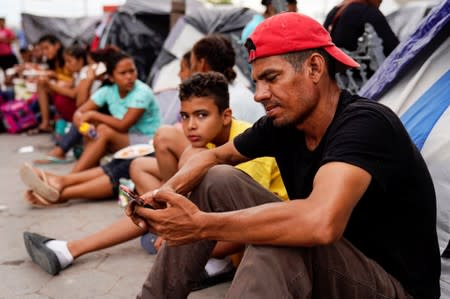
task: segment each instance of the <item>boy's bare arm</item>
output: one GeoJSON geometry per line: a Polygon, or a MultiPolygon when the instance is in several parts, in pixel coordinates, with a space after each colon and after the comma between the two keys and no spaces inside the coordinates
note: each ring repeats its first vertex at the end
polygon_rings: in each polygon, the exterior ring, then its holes
{"type": "Polygon", "coordinates": [[[160,189],[169,189],[181,194],[186,194],[192,190],[200,181],[208,170],[215,165],[222,164],[234,165],[250,160],[242,155],[236,150],[232,141],[221,146],[211,150],[203,151],[195,154],[181,167],[177,173],[164,184],[160,189]]]}

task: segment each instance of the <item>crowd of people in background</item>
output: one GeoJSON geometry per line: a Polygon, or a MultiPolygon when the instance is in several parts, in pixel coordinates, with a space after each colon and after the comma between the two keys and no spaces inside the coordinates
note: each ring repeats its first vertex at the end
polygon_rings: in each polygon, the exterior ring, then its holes
{"type": "Polygon", "coordinates": [[[334,78],[337,69],[358,68],[359,64],[339,49],[354,50],[366,22],[372,23],[382,39],[386,57],[399,43],[379,9],[380,1],[345,0],[329,13],[323,25],[300,13],[296,1],[262,0],[267,11],[254,17],[242,31],[241,40],[252,68],[255,91],[235,79],[236,52],[227,35],[211,34],[199,39],[180,60],[178,77],[180,109],[177,123],[163,123],[153,89],[139,79],[134,59],[115,45],[93,50],[81,45],[63,45],[56,35],[44,35],[18,59],[10,48],[15,36],[0,17],[0,66],[4,71],[0,102],[25,101],[36,121],[22,126],[27,135],[46,134],[53,136],[53,148],[40,159],[24,164],[20,170],[20,178],[27,187],[23,198],[33,208],[63,207],[71,199],[95,200],[113,197],[125,208],[127,215],[108,226],[77,240],[53,239],[37,233],[24,232],[24,242],[31,259],[52,276],[60,273],[82,255],[140,237],[143,249],[158,256],[141,293],[142,298],[184,298],[191,292],[238,276],[229,293],[232,299],[250,291],[255,298],[308,295],[332,298],[338,293],[347,298],[367,298],[373,290],[389,298],[437,298],[439,270],[436,260],[437,246],[433,226],[435,205],[430,178],[419,153],[412,149],[397,117],[380,106],[340,90],[334,78]],[[346,279],[362,278],[366,282],[352,288],[322,271],[334,267],[342,269],[346,279]],[[396,218],[405,204],[388,180],[401,180],[400,188],[414,201],[401,221],[396,218]],[[73,163],[70,173],[62,175],[40,170],[39,165],[73,163]],[[143,144],[154,150],[140,152],[128,160],[113,155],[143,144]],[[369,223],[372,209],[386,216],[384,224],[369,223]],[[383,138],[404,140],[404,144],[391,147],[382,142],[383,138]],[[416,216],[425,212],[424,228],[417,228],[416,216]],[[395,235],[406,225],[418,234],[395,235]],[[431,244],[414,251],[408,249],[425,240],[431,244]],[[394,252],[385,247],[384,241],[393,242],[394,252]],[[389,214],[382,210],[380,202],[391,207],[389,214]],[[235,167],[212,167],[217,164],[229,164],[235,167]],[[375,273],[377,278],[366,278],[365,273],[375,273]],[[379,160],[390,166],[380,170],[379,160]],[[407,163],[413,172],[404,172],[407,163]],[[268,284],[263,276],[274,278],[268,284]],[[402,159],[407,154],[413,163],[402,159]],[[175,219],[168,224],[162,219],[175,219]]]}

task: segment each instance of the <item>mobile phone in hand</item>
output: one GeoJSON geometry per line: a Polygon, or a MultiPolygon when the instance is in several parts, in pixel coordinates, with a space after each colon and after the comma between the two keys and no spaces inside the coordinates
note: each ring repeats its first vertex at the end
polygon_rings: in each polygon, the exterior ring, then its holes
{"type": "Polygon", "coordinates": [[[146,208],[155,209],[149,204],[145,203],[145,201],[136,193],[130,189],[126,186],[122,185],[120,185],[120,188],[127,197],[128,197],[129,201],[128,205],[132,204],[136,204],[140,206],[142,206],[146,208]]]}

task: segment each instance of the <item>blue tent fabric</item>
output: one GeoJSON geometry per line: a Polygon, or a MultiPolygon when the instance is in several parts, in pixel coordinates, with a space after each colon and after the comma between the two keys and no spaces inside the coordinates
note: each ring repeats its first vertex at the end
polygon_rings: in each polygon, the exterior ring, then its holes
{"type": "Polygon", "coordinates": [[[415,144],[421,150],[428,136],[436,123],[449,106],[450,104],[450,94],[448,94],[450,83],[450,71],[448,71],[438,79],[413,105],[402,115],[401,119],[415,144]]]}
{"type": "Polygon", "coordinates": [[[412,140],[420,150],[432,177],[436,195],[436,227],[441,255],[444,253],[441,260],[442,270],[440,281],[442,298],[450,298],[450,242],[450,136],[448,132],[450,121],[450,51],[450,0],[444,0],[436,6],[423,20],[412,35],[396,48],[377,71],[358,93],[362,96],[376,100],[390,107],[399,115],[412,140]]]}
{"type": "Polygon", "coordinates": [[[450,23],[450,1],[444,0],[429,13],[429,14],[419,25],[415,32],[406,40],[397,47],[386,59],[377,71],[361,89],[359,95],[375,100],[378,100],[384,93],[388,89],[395,83],[395,79],[399,78],[403,70],[407,69],[417,58],[420,53],[426,50],[435,37],[450,23]]]}

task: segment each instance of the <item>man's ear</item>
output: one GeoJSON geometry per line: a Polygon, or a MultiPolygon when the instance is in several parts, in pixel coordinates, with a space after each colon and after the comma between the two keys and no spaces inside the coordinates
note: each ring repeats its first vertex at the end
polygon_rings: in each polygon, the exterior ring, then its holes
{"type": "Polygon", "coordinates": [[[223,123],[226,127],[227,126],[231,123],[232,119],[232,112],[231,108],[228,108],[224,110],[222,114],[223,116],[223,123]]]}
{"type": "Polygon", "coordinates": [[[317,53],[314,53],[309,57],[308,62],[308,69],[310,78],[312,79],[314,83],[318,83],[323,76],[326,71],[326,62],[323,56],[317,53]]]}

